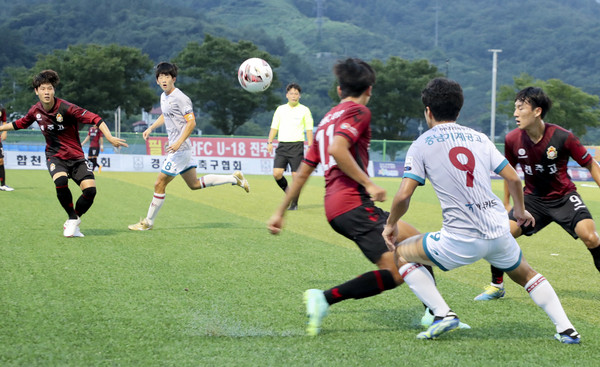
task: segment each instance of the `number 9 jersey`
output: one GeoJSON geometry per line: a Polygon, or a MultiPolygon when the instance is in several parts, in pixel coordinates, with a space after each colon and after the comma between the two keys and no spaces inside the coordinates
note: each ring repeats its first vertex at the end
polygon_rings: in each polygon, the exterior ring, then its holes
{"type": "Polygon", "coordinates": [[[497,238],[509,232],[509,223],[507,213],[500,199],[492,192],[490,172],[498,173],[509,163],[485,135],[467,127],[454,123],[443,123],[435,126],[424,133],[410,145],[406,158],[403,177],[417,181],[420,185],[424,185],[426,178],[430,180],[440,201],[443,218],[443,227],[447,232],[476,238],[491,239],[497,238]]]}

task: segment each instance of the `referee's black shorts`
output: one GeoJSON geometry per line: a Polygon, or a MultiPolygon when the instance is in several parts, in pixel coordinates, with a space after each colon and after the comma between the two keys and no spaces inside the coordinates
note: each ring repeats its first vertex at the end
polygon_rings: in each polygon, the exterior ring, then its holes
{"type": "Polygon", "coordinates": [[[296,172],[298,168],[304,157],[304,140],[299,142],[279,142],[277,149],[276,147],[274,162],[274,168],[281,168],[285,170],[289,164],[291,172],[296,172]]]}

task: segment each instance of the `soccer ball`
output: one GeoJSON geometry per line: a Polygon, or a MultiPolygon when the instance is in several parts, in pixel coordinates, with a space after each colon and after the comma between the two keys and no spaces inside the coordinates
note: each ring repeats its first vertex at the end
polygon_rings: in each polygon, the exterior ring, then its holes
{"type": "Polygon", "coordinates": [[[255,93],[265,91],[270,85],[272,81],[273,75],[271,67],[265,60],[258,58],[250,58],[243,62],[238,69],[238,80],[241,86],[248,92],[255,93]]]}

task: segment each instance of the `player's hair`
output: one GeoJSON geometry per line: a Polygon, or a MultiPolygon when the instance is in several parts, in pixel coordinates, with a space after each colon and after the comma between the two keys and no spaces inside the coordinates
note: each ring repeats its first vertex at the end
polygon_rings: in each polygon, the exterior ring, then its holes
{"type": "Polygon", "coordinates": [[[533,110],[538,107],[542,108],[541,114],[541,118],[543,119],[552,106],[552,102],[550,98],[546,95],[542,88],[529,86],[529,87],[525,88],[518,92],[515,98],[515,102],[519,101],[530,104],[533,110]]]}
{"type": "Polygon", "coordinates": [[[341,98],[352,97],[358,97],[364,93],[369,87],[375,85],[376,77],[374,69],[367,63],[361,59],[353,58],[349,58],[342,61],[338,61],[333,68],[334,73],[338,81],[341,91],[341,98]]]}
{"type": "Polygon", "coordinates": [[[433,115],[436,121],[456,121],[464,102],[463,92],[460,84],[452,80],[444,78],[435,78],[428,83],[421,93],[421,99],[424,106],[429,108],[433,115]]]}
{"type": "Polygon", "coordinates": [[[286,92],[287,92],[291,89],[296,89],[300,94],[302,91],[302,90],[299,84],[295,83],[291,82],[293,83],[289,83],[286,87],[286,92]]]}
{"type": "Polygon", "coordinates": [[[174,78],[176,78],[178,73],[178,69],[176,65],[174,63],[162,62],[157,65],[155,69],[155,75],[157,80],[159,76],[159,75],[163,74],[165,75],[169,75],[174,78]]]}
{"type": "Polygon", "coordinates": [[[40,72],[33,77],[32,84],[33,88],[35,89],[39,88],[42,84],[51,84],[54,88],[59,84],[60,80],[57,72],[53,70],[47,69],[49,70],[44,70],[40,72]]]}

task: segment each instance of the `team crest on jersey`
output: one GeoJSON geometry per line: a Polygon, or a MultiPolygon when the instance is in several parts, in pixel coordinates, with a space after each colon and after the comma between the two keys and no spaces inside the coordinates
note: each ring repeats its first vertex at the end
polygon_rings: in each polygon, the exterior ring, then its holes
{"type": "Polygon", "coordinates": [[[555,147],[551,146],[547,148],[547,158],[552,160],[556,158],[557,158],[557,151],[555,147]]]}
{"type": "Polygon", "coordinates": [[[343,129],[347,130],[352,134],[355,136],[358,136],[358,131],[353,127],[349,124],[348,123],[344,123],[340,125],[340,128],[343,129]]]}
{"type": "Polygon", "coordinates": [[[62,114],[59,113],[56,115],[56,119],[58,123],[63,122],[63,118],[62,114]]]}

